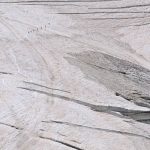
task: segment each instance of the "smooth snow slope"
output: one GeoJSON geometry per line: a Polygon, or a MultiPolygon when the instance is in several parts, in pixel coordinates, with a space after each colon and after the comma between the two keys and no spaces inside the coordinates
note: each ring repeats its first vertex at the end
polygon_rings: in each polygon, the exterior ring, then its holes
{"type": "Polygon", "coordinates": [[[58,0],[54,1],[50,0],[45,1],[33,0],[4,0],[0,2],[0,150],[87,150],[149,150],[150,144],[150,44],[149,40],[150,30],[150,0],[58,0]]]}

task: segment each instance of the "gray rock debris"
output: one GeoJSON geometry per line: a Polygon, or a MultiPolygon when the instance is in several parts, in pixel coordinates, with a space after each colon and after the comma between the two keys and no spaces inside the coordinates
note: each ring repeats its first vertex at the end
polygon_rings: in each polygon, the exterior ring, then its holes
{"type": "MultiPolygon", "coordinates": [[[[70,64],[74,65],[79,67],[82,71],[88,78],[99,82],[103,84],[108,88],[114,91],[116,95],[116,96],[120,96],[129,101],[133,102],[138,105],[150,108],[150,71],[147,69],[135,64],[128,61],[122,60],[106,54],[98,52],[86,51],[88,52],[84,52],[77,54],[70,53],[71,57],[65,57],[70,64]]],[[[127,115],[131,116],[137,120],[144,122],[149,122],[150,117],[146,117],[144,116],[149,116],[149,112],[148,114],[141,115],[137,114],[129,114],[127,115]]]]}

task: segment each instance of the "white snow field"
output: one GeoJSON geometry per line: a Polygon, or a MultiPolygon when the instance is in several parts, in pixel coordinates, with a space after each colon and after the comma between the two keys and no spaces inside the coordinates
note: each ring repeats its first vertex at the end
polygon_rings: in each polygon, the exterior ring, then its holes
{"type": "Polygon", "coordinates": [[[150,39],[150,0],[42,0],[1,0],[0,3],[0,150],[150,150],[150,39]]]}

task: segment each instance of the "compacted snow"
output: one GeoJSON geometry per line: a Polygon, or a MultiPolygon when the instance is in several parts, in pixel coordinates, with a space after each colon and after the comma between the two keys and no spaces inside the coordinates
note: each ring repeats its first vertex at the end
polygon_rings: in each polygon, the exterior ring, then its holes
{"type": "Polygon", "coordinates": [[[150,31],[150,0],[53,0],[42,1],[36,0],[4,0],[0,2],[0,150],[104,150],[150,150],[150,44],[149,39],[150,31]]]}

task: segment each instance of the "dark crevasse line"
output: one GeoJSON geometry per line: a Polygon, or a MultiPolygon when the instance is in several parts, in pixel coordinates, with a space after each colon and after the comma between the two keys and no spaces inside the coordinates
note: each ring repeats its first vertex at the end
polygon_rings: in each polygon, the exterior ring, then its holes
{"type": "Polygon", "coordinates": [[[71,93],[71,92],[59,89],[53,88],[51,88],[47,86],[36,83],[33,82],[23,81],[24,83],[37,86],[42,87],[47,89],[59,91],[67,93],[71,93]]]}
{"type": "Polygon", "coordinates": [[[141,17],[112,17],[108,18],[110,17],[106,18],[108,17],[104,18],[88,18],[86,19],[97,20],[122,20],[135,19],[142,19],[149,18],[150,16],[143,16],[141,17]]]}
{"type": "Polygon", "coordinates": [[[35,5],[40,6],[53,6],[51,7],[55,6],[59,6],[61,7],[68,6],[73,6],[80,7],[82,5],[72,4],[65,4],[67,3],[63,4],[53,4],[39,3],[22,3],[17,5],[33,5],[37,6],[35,5]]]}
{"type": "Polygon", "coordinates": [[[131,113],[143,112],[145,111],[131,110],[127,110],[129,109],[119,107],[111,106],[96,105],[92,104],[86,102],[71,98],[72,97],[62,96],[64,95],[55,94],[39,90],[35,89],[22,87],[19,87],[17,88],[25,90],[35,92],[42,94],[46,94],[44,95],[55,97],[68,101],[74,102],[81,105],[90,107],[92,110],[99,111],[104,111],[102,112],[109,111],[116,111],[122,113],[128,113],[126,112],[131,113]]]}
{"type": "Polygon", "coordinates": [[[22,130],[24,129],[13,125],[12,125],[5,123],[0,122],[0,125],[4,125],[15,129],[18,130],[22,130]]]}
{"type": "Polygon", "coordinates": [[[102,12],[66,12],[54,13],[57,14],[67,14],[72,15],[70,14],[76,15],[80,14],[78,15],[82,15],[86,14],[84,15],[89,14],[106,14],[104,13],[109,14],[122,14],[120,13],[127,14],[125,13],[129,14],[131,13],[134,14],[147,14],[145,13],[149,14],[150,12],[147,11],[143,12],[138,11],[140,12],[137,11],[137,12],[132,11],[134,12],[131,11],[127,12],[110,12],[104,11],[102,12]]]}
{"type": "Polygon", "coordinates": [[[85,3],[83,2],[87,3],[91,3],[104,2],[108,2],[111,1],[109,2],[116,1],[122,1],[120,0],[92,0],[94,1],[90,0],[70,0],[72,1],[66,0],[59,0],[61,1],[55,0],[57,1],[51,0],[42,0],[44,1],[32,0],[31,1],[29,0],[27,1],[16,1],[12,2],[4,1],[0,2],[1,3],[44,3],[42,2],[51,3],[63,3],[61,2],[68,3],[85,3]]]}
{"type": "MultiPolygon", "coordinates": [[[[89,108],[94,111],[99,112],[103,112],[108,113],[114,115],[115,115],[116,111],[118,114],[118,112],[122,114],[124,116],[128,116],[130,118],[134,118],[132,119],[136,120],[135,117],[136,114],[142,114],[146,113],[146,114],[150,115],[150,111],[146,111],[134,110],[130,110],[125,108],[112,106],[96,105],[92,104],[79,100],[75,99],[65,96],[60,95],[47,92],[35,89],[28,88],[22,87],[17,87],[20,89],[29,91],[34,92],[35,92],[49,96],[59,98],[63,100],[68,101],[84,106],[89,108]]],[[[138,117],[139,121],[140,119],[140,117],[138,117]]],[[[143,117],[141,118],[142,120],[143,118],[143,117]]]]}
{"type": "Polygon", "coordinates": [[[87,8],[90,9],[121,9],[132,8],[145,7],[150,6],[150,4],[139,4],[137,5],[133,5],[127,6],[113,7],[108,7],[94,8],[87,8]]]}
{"type": "Polygon", "coordinates": [[[142,26],[140,27],[150,25],[149,21],[148,23],[144,23],[134,24],[124,25],[120,25],[118,27],[118,25],[111,28],[116,28],[129,27],[138,27],[142,26]]]}
{"type": "Polygon", "coordinates": [[[49,137],[41,136],[39,136],[39,138],[52,141],[63,145],[71,148],[72,149],[81,150],[85,150],[81,148],[80,148],[69,143],[67,143],[63,141],[57,140],[53,138],[49,137]]]}
{"type": "Polygon", "coordinates": [[[138,134],[128,132],[124,132],[110,129],[98,128],[91,127],[83,125],[71,123],[70,122],[66,122],[60,121],[51,120],[49,121],[43,121],[41,122],[48,123],[53,123],[65,125],[75,127],[84,128],[92,130],[100,131],[104,132],[108,132],[117,134],[126,135],[133,137],[138,137],[145,138],[149,140],[150,140],[150,137],[148,136],[146,136],[138,134]]]}
{"type": "Polygon", "coordinates": [[[10,75],[14,75],[13,74],[8,72],[4,72],[0,71],[0,74],[10,75]]]}
{"type": "Polygon", "coordinates": [[[133,26],[138,26],[136,27],[140,26],[143,26],[150,25],[150,23],[145,23],[141,24],[137,24],[133,26]]]}

